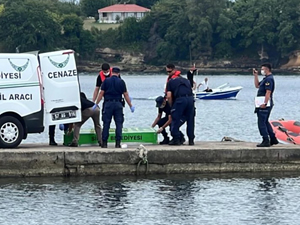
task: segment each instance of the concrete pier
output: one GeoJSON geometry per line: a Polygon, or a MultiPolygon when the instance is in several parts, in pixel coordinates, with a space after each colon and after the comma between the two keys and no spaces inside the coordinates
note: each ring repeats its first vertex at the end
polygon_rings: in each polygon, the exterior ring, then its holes
{"type": "MultiPolygon", "coordinates": [[[[144,145],[147,150],[148,174],[218,173],[229,172],[258,172],[287,171],[300,171],[300,145],[279,145],[268,148],[257,148],[256,143],[238,142],[198,142],[193,146],[184,145],[177,146],[144,145]]],[[[141,175],[146,172],[146,165],[141,162],[139,167],[137,166],[140,161],[139,154],[142,150],[137,149],[139,145],[130,144],[127,149],[115,149],[113,144],[109,145],[109,148],[103,149],[98,146],[82,146],[77,148],[73,148],[62,146],[53,147],[46,144],[22,144],[18,149],[0,149],[0,177],[50,176],[73,176],[96,175],[136,175],[137,173],[141,175]]]]}

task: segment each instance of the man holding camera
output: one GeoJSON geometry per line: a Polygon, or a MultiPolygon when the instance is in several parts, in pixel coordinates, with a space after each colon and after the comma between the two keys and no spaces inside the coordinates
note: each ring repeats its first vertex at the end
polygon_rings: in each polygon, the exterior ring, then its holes
{"type": "Polygon", "coordinates": [[[273,101],[273,95],[275,88],[275,82],[271,70],[271,65],[268,63],[266,63],[261,66],[261,73],[264,77],[263,80],[259,81],[258,76],[258,71],[255,69],[253,69],[254,81],[255,87],[258,88],[257,96],[263,101],[260,105],[256,106],[255,113],[257,113],[258,121],[258,126],[260,134],[263,139],[262,143],[257,145],[257,147],[270,147],[271,145],[275,145],[279,143],[271,126],[268,120],[272,109],[274,104],[273,101]]]}

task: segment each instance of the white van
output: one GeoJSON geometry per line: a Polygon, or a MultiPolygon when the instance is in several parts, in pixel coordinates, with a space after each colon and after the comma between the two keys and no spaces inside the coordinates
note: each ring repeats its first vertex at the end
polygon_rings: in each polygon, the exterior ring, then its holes
{"type": "Polygon", "coordinates": [[[73,50],[58,51],[40,54],[39,57],[32,54],[20,53],[10,53],[0,54],[0,148],[13,148],[18,146],[22,140],[26,138],[28,133],[40,133],[44,131],[44,126],[59,124],[74,123],[82,120],[81,119],[80,91],[74,54],[73,50]]]}

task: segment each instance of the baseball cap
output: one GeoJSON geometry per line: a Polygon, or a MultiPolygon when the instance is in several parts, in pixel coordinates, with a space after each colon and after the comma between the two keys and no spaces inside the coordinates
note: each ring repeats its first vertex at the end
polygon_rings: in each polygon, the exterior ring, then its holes
{"type": "Polygon", "coordinates": [[[164,97],[160,96],[156,98],[156,107],[160,107],[162,105],[164,101],[164,97]]]}
{"type": "Polygon", "coordinates": [[[117,67],[113,67],[112,70],[112,72],[116,73],[120,73],[120,69],[117,67]]]}

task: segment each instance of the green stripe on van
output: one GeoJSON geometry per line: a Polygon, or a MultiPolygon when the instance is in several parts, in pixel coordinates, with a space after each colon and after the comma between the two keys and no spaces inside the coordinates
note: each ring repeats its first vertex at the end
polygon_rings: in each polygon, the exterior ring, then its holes
{"type": "Polygon", "coordinates": [[[25,83],[11,84],[6,84],[0,85],[0,89],[15,88],[26,87],[39,86],[39,82],[23,82],[25,83]]]}

